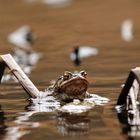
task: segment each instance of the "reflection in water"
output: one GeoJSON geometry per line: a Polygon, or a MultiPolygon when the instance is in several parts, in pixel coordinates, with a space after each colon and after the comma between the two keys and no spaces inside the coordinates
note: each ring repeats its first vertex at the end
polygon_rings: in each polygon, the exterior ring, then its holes
{"type": "Polygon", "coordinates": [[[140,137],[140,113],[138,110],[134,112],[130,111],[124,111],[120,113],[118,113],[118,117],[119,121],[122,125],[122,133],[128,136],[128,139],[132,139],[136,137],[140,137]]]}
{"type": "MultiPolygon", "coordinates": [[[[84,135],[88,133],[89,125],[90,120],[89,122],[88,112],[86,112],[75,114],[64,113],[59,111],[57,115],[57,127],[59,132],[64,136],[77,136],[84,135]]],[[[44,104],[38,104],[37,102],[31,103],[26,107],[28,110],[32,110],[31,112],[35,113],[40,112],[52,112],[56,110],[60,107],[56,101],[51,100],[51,102],[46,102],[46,104],[42,103],[44,104]]],[[[49,98],[48,98],[49,100],[51,99],[49,98]]]]}
{"type": "Polygon", "coordinates": [[[59,108],[59,104],[56,104],[58,103],[51,98],[51,100],[50,97],[49,97],[48,98],[44,98],[46,99],[40,101],[39,99],[35,99],[34,102],[30,102],[28,106],[26,106],[26,110],[28,111],[20,113],[20,115],[13,121],[14,125],[15,126],[11,126],[6,129],[6,135],[4,139],[5,140],[17,140],[22,137],[22,136],[30,133],[32,128],[36,128],[39,127],[39,122],[32,122],[29,120],[32,115],[39,112],[53,112],[58,106],[59,108]],[[49,100],[51,102],[46,102],[49,100]]]}
{"type": "MultiPolygon", "coordinates": [[[[57,112],[57,127],[59,132],[64,136],[78,136],[87,134],[89,129],[89,123],[90,121],[88,116],[88,112],[85,112],[76,114],[72,114],[60,112],[57,112]]],[[[59,108],[59,107],[56,103],[55,107],[53,102],[52,101],[49,105],[48,102],[46,105],[42,104],[31,103],[26,107],[28,110],[32,110],[31,112],[35,113],[40,112],[52,112],[59,108]]]]}
{"type": "Polygon", "coordinates": [[[25,112],[21,113],[19,117],[18,116],[14,122],[12,122],[16,125],[14,126],[8,127],[6,130],[7,132],[5,137],[4,140],[17,140],[24,135],[29,134],[30,132],[29,128],[35,128],[39,126],[39,123],[37,122],[30,122],[28,121],[30,117],[31,116],[33,116],[31,115],[37,112],[35,111],[31,111],[29,112],[25,112]]]}
{"type": "Polygon", "coordinates": [[[88,116],[88,112],[84,112],[86,113],[78,114],[74,114],[62,113],[58,114],[57,125],[58,131],[64,136],[78,136],[85,135],[87,134],[89,130],[89,126],[90,120],[88,116]]]}
{"type": "MultiPolygon", "coordinates": [[[[90,122],[87,114],[83,115],[73,115],[60,113],[57,120],[57,127],[59,132],[64,136],[77,136],[84,135],[88,133],[89,126],[89,122],[90,122]]],[[[22,136],[30,133],[32,131],[29,129],[39,127],[39,122],[30,122],[29,119],[34,113],[41,112],[41,109],[40,111],[35,110],[37,111],[29,111],[21,113],[19,117],[17,117],[15,121],[14,120],[15,126],[9,127],[6,130],[7,132],[5,137],[4,140],[17,140],[22,137],[22,136]]],[[[39,107],[37,108],[41,108],[43,107],[39,107]]],[[[43,112],[45,111],[43,108],[43,112]]]]}
{"type": "MultiPolygon", "coordinates": [[[[39,127],[39,122],[30,122],[29,120],[32,115],[39,112],[51,112],[55,110],[57,106],[57,104],[55,108],[53,105],[54,103],[53,101],[49,103],[46,102],[46,104],[40,103],[40,100],[35,99],[34,102],[30,102],[28,106],[26,106],[27,112],[24,112],[20,113],[20,116],[16,117],[15,121],[13,123],[16,125],[14,126],[8,127],[6,130],[7,132],[4,140],[17,140],[24,135],[29,134],[31,132],[31,128],[35,128],[39,127]]],[[[50,100],[50,98],[47,99],[50,100]]],[[[47,100],[46,98],[45,102],[47,100]]]]}
{"type": "MultiPolygon", "coordinates": [[[[53,112],[57,108],[53,106],[50,104],[43,105],[45,104],[31,103],[31,101],[27,107],[26,105],[27,112],[23,112],[12,122],[15,124],[7,128],[3,125],[5,124],[2,125],[4,129],[2,130],[6,129],[5,132],[6,134],[4,140],[17,140],[22,137],[22,136],[30,133],[32,128],[36,128],[40,126],[39,122],[34,122],[30,121],[30,118],[33,114],[41,112],[53,112]]],[[[58,112],[57,119],[57,127],[59,132],[64,136],[79,136],[87,134],[89,129],[89,124],[90,120],[88,116],[88,112],[86,112],[78,114],[73,114],[58,112]]]]}
{"type": "MultiPolygon", "coordinates": [[[[56,119],[57,118],[57,127],[60,134],[61,132],[62,136],[79,136],[88,134],[89,130],[89,127],[90,119],[88,115],[89,112],[88,111],[92,108],[91,106],[89,110],[88,106],[89,104],[83,105],[85,104],[74,104],[74,102],[71,102],[71,103],[75,109],[73,110],[70,106],[68,107],[69,104],[64,105],[67,106],[67,111],[65,110],[63,110],[63,106],[60,106],[60,102],[56,101],[56,99],[52,96],[46,96],[43,98],[36,98],[34,99],[30,98],[30,100],[29,104],[24,108],[28,111],[19,113],[19,116],[15,118],[15,119],[12,123],[12,125],[5,129],[5,135],[4,140],[17,140],[23,136],[28,134],[31,133],[33,128],[36,128],[40,126],[40,124],[41,123],[37,122],[30,121],[30,118],[33,114],[43,112],[52,112],[57,111],[57,116],[53,117],[53,119],[56,119]],[[84,107],[87,107],[87,109],[83,111],[82,111],[84,107]],[[60,112],[60,108],[62,108],[61,110],[60,112]],[[80,112],[78,111],[81,110],[80,112]],[[77,112],[76,110],[77,108],[77,112]]],[[[100,105],[104,105],[101,103],[107,103],[108,101],[108,99],[97,95],[93,95],[93,97],[88,99],[95,100],[90,102],[92,102],[99,103],[100,100],[100,104],[100,105]]]]}
{"type": "Polygon", "coordinates": [[[0,107],[0,136],[5,134],[6,132],[6,130],[7,126],[6,126],[4,121],[5,121],[6,118],[4,116],[4,112],[1,108],[1,105],[0,107]]]}

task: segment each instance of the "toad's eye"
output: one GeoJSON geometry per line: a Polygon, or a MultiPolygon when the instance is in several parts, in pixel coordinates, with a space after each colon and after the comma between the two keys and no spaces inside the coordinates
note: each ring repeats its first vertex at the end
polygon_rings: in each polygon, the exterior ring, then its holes
{"type": "Polygon", "coordinates": [[[87,73],[85,71],[81,71],[80,74],[84,77],[86,78],[87,77],[87,73]]]}
{"type": "Polygon", "coordinates": [[[69,79],[69,75],[68,74],[64,74],[63,76],[63,80],[68,80],[69,79]]]}
{"type": "Polygon", "coordinates": [[[66,71],[63,76],[63,80],[67,80],[71,78],[72,76],[72,74],[71,73],[66,71]]]}

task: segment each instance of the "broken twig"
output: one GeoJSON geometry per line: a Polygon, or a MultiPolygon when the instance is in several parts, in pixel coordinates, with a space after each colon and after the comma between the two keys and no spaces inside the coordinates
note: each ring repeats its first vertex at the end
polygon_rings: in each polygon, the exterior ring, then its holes
{"type": "Polygon", "coordinates": [[[138,108],[137,107],[137,103],[139,90],[140,80],[140,67],[136,67],[136,68],[131,70],[124,86],[121,92],[117,102],[117,106],[118,105],[120,106],[125,105],[127,110],[128,108],[129,110],[130,104],[132,109],[138,108]]]}
{"type": "Polygon", "coordinates": [[[19,66],[15,61],[11,55],[9,54],[4,54],[6,55],[1,55],[2,62],[1,60],[0,62],[0,66],[3,66],[1,67],[0,68],[0,77],[1,79],[4,72],[5,67],[6,65],[15,76],[20,83],[28,94],[33,98],[37,98],[35,97],[39,96],[39,91],[27,76],[22,70],[19,66]]]}

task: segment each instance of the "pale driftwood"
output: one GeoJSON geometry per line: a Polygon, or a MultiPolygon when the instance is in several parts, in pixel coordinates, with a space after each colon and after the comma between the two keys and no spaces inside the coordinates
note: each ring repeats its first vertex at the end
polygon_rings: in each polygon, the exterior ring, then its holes
{"type": "Polygon", "coordinates": [[[140,67],[136,67],[136,68],[131,70],[124,86],[121,92],[117,102],[117,105],[126,105],[126,108],[129,109],[131,103],[132,109],[138,108],[137,107],[137,103],[139,90],[140,82],[140,67]]]}
{"type": "Polygon", "coordinates": [[[1,55],[2,60],[1,63],[3,69],[0,68],[1,70],[1,75],[2,75],[4,70],[4,66],[2,65],[6,65],[15,76],[18,80],[25,90],[32,98],[37,98],[35,97],[39,96],[39,91],[31,81],[26,75],[15,61],[11,55],[9,54],[4,54],[6,55],[1,55]]]}

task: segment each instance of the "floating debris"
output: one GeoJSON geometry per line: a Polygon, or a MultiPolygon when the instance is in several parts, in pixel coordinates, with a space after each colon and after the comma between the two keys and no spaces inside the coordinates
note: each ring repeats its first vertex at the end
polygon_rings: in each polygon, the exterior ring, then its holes
{"type": "Polygon", "coordinates": [[[10,34],[9,33],[8,40],[8,41],[16,46],[25,50],[30,51],[32,48],[31,47],[34,41],[35,37],[35,35],[33,35],[32,29],[28,26],[26,25],[21,27],[20,28],[10,34]]]}
{"type": "Polygon", "coordinates": [[[35,111],[46,112],[50,112],[57,111],[65,113],[74,114],[78,114],[86,112],[92,109],[97,105],[101,106],[104,105],[109,102],[109,99],[105,97],[102,97],[98,95],[90,93],[87,93],[91,96],[88,98],[86,98],[82,101],[78,100],[80,99],[75,99],[69,103],[65,103],[63,106],[60,100],[59,102],[55,97],[54,98],[50,92],[49,94],[45,92],[40,92],[40,96],[34,99],[35,98],[30,98],[30,104],[28,108],[28,110],[35,111]]]}
{"type": "MultiPolygon", "coordinates": [[[[32,46],[35,39],[35,35],[32,32],[31,28],[28,26],[23,26],[21,27],[12,33],[8,36],[8,41],[16,46],[16,48],[14,48],[14,53],[12,54],[15,60],[19,65],[25,73],[25,74],[30,75],[32,70],[35,66],[39,60],[42,56],[42,53],[37,53],[33,50],[32,46]]],[[[13,81],[17,82],[16,78],[11,75],[11,73],[7,73],[9,74],[5,74],[2,79],[2,82],[13,81]]]]}
{"type": "Polygon", "coordinates": [[[131,20],[127,19],[128,20],[124,20],[121,26],[121,36],[123,40],[127,42],[131,42],[132,41],[134,37],[133,36],[133,22],[131,20]]]}
{"type": "Polygon", "coordinates": [[[33,51],[31,52],[30,53],[20,49],[16,49],[14,52],[13,57],[15,60],[20,66],[26,74],[30,74],[31,71],[30,71],[26,73],[26,70],[25,71],[24,68],[27,69],[25,68],[29,66],[30,66],[31,70],[32,68],[31,67],[36,65],[38,62],[41,57],[42,59],[42,53],[37,53],[33,51]]]}
{"type": "Polygon", "coordinates": [[[59,107],[60,109],[61,104],[60,106],[60,102],[59,102],[51,95],[49,94],[51,93],[45,92],[40,91],[40,93],[38,97],[36,98],[31,98],[29,99],[30,103],[28,107],[28,110],[40,112],[52,112],[58,109],[59,107]]]}
{"type": "Polygon", "coordinates": [[[74,49],[72,53],[70,54],[70,58],[74,63],[75,65],[79,66],[80,65],[83,58],[88,58],[86,57],[94,56],[98,54],[98,49],[93,47],[85,46],[78,46],[74,47],[74,49]]]}
{"type": "Polygon", "coordinates": [[[67,6],[71,4],[72,0],[42,0],[42,2],[49,5],[55,7],[53,6],[58,7],[62,7],[67,6]]]}
{"type": "Polygon", "coordinates": [[[59,8],[63,7],[68,6],[72,3],[73,0],[25,0],[30,3],[37,2],[43,3],[49,6],[54,7],[59,7],[57,8],[61,7],[59,8]]]}
{"type": "Polygon", "coordinates": [[[91,102],[95,102],[96,105],[103,105],[109,102],[109,99],[105,97],[100,96],[96,94],[94,94],[88,93],[90,97],[91,98],[85,98],[85,101],[91,102]]]}
{"type": "Polygon", "coordinates": [[[95,103],[93,102],[88,102],[88,100],[83,101],[81,102],[80,100],[77,99],[73,100],[73,102],[69,103],[68,103],[60,108],[58,110],[62,112],[66,112],[70,114],[77,114],[89,111],[91,109],[95,106],[95,103]]]}

